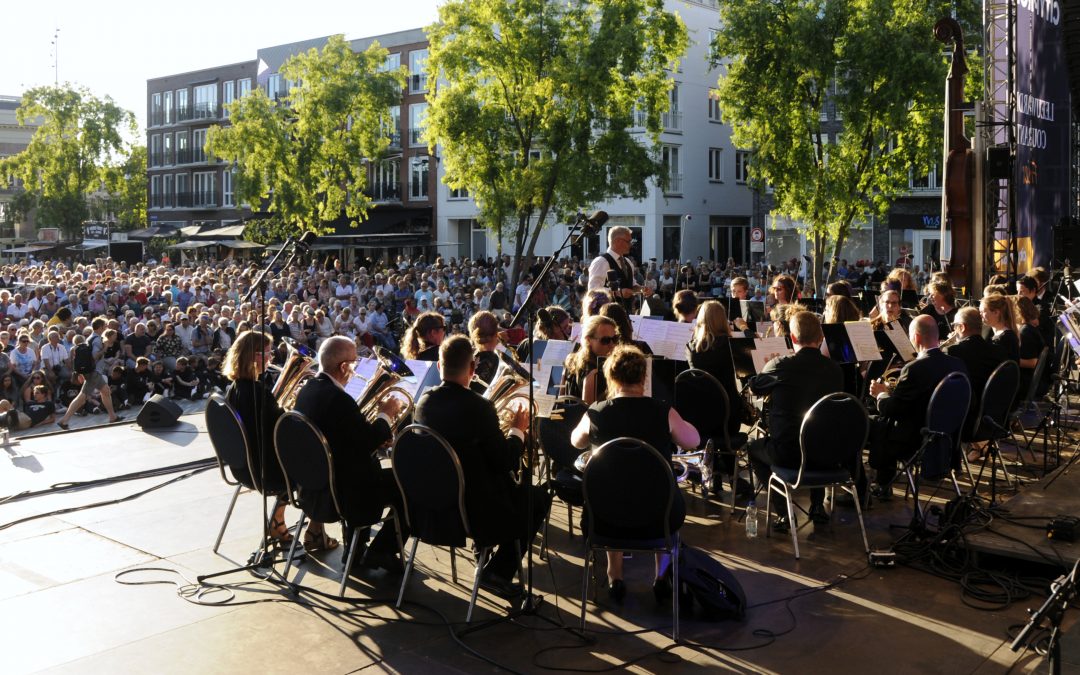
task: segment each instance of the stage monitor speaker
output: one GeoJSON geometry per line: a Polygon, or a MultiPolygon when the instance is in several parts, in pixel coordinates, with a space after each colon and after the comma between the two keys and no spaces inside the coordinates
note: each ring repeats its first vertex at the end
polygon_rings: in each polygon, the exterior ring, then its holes
{"type": "Polygon", "coordinates": [[[1080,228],[1066,227],[1060,225],[1054,228],[1054,241],[1053,258],[1063,262],[1067,260],[1074,265],[1080,265],[1080,228]]]}
{"type": "Polygon", "coordinates": [[[145,429],[170,427],[176,425],[179,417],[183,411],[181,407],[174,402],[161,395],[154,395],[145,403],[136,420],[140,427],[145,429]]]}
{"type": "Polygon", "coordinates": [[[985,174],[988,179],[1008,179],[1012,177],[1012,161],[1010,149],[1007,145],[995,145],[987,148],[986,153],[985,174]]]}

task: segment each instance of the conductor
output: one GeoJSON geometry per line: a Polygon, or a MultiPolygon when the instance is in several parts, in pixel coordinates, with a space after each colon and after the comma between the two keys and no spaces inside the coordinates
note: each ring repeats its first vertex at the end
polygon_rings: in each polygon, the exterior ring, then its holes
{"type": "Polygon", "coordinates": [[[633,235],[629,228],[622,226],[615,226],[608,230],[608,249],[592,261],[589,267],[588,289],[608,288],[619,303],[625,307],[628,311],[632,311],[632,299],[636,293],[643,293],[644,297],[652,296],[652,289],[635,284],[635,270],[633,264],[627,256],[633,246],[633,235]]]}

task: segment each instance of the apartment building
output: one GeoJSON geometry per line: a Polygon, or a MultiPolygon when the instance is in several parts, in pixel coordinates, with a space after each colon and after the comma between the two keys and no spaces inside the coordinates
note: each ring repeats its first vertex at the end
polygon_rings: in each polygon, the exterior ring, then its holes
{"type": "Polygon", "coordinates": [[[235,222],[249,214],[250,210],[237,204],[234,196],[232,174],[227,166],[207,154],[204,148],[209,127],[219,124],[228,124],[228,113],[223,106],[249,93],[255,85],[257,60],[238,63],[147,80],[148,217],[152,226],[170,226],[177,228],[194,225],[221,226],[235,222]]]}
{"type": "MultiPolygon", "coordinates": [[[[17,154],[27,148],[38,125],[33,123],[23,126],[18,123],[16,113],[22,97],[15,96],[0,95],[0,158],[17,154]]],[[[32,214],[11,227],[4,227],[7,205],[15,195],[16,190],[10,187],[0,189],[0,238],[36,239],[35,230],[32,214]]]]}

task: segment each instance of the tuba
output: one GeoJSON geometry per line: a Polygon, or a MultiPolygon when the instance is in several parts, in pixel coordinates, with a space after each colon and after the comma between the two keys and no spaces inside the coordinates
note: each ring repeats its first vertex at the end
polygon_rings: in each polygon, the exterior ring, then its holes
{"type": "Polygon", "coordinates": [[[366,419],[373,422],[379,414],[380,404],[388,397],[403,399],[404,404],[400,412],[390,423],[392,434],[396,432],[402,421],[410,417],[414,406],[413,398],[404,388],[398,385],[402,378],[412,377],[413,373],[402,358],[384,347],[376,346],[374,349],[378,365],[357,401],[357,405],[366,419]]]}
{"type": "MultiPolygon", "coordinates": [[[[500,360],[499,368],[483,393],[483,397],[492,402],[498,416],[502,433],[507,433],[511,427],[517,409],[522,402],[527,406],[529,402],[529,395],[518,392],[522,387],[528,386],[531,380],[528,369],[522,366],[512,351],[504,347],[496,350],[500,360]]],[[[514,482],[520,486],[523,472],[531,466],[530,450],[527,446],[519,470],[510,472],[514,482]]]]}
{"type": "Polygon", "coordinates": [[[296,399],[301,388],[307,381],[316,375],[317,369],[313,358],[305,354],[297,347],[292,339],[286,338],[282,341],[289,353],[282,367],[272,366],[272,368],[279,371],[272,392],[279,406],[284,410],[292,410],[295,406],[296,399]]]}

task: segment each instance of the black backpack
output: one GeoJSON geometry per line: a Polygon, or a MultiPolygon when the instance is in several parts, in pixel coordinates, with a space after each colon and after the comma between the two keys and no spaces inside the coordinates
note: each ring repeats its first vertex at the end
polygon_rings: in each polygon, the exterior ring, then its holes
{"type": "Polygon", "coordinates": [[[76,373],[84,375],[91,373],[94,369],[94,362],[91,345],[87,343],[83,343],[74,347],[73,354],[73,368],[76,373]]]}
{"type": "Polygon", "coordinates": [[[688,610],[694,600],[701,608],[701,618],[716,621],[731,619],[740,620],[744,618],[747,605],[745,592],[733,574],[722,563],[703,551],[683,544],[680,549],[679,563],[680,600],[688,610]]]}

